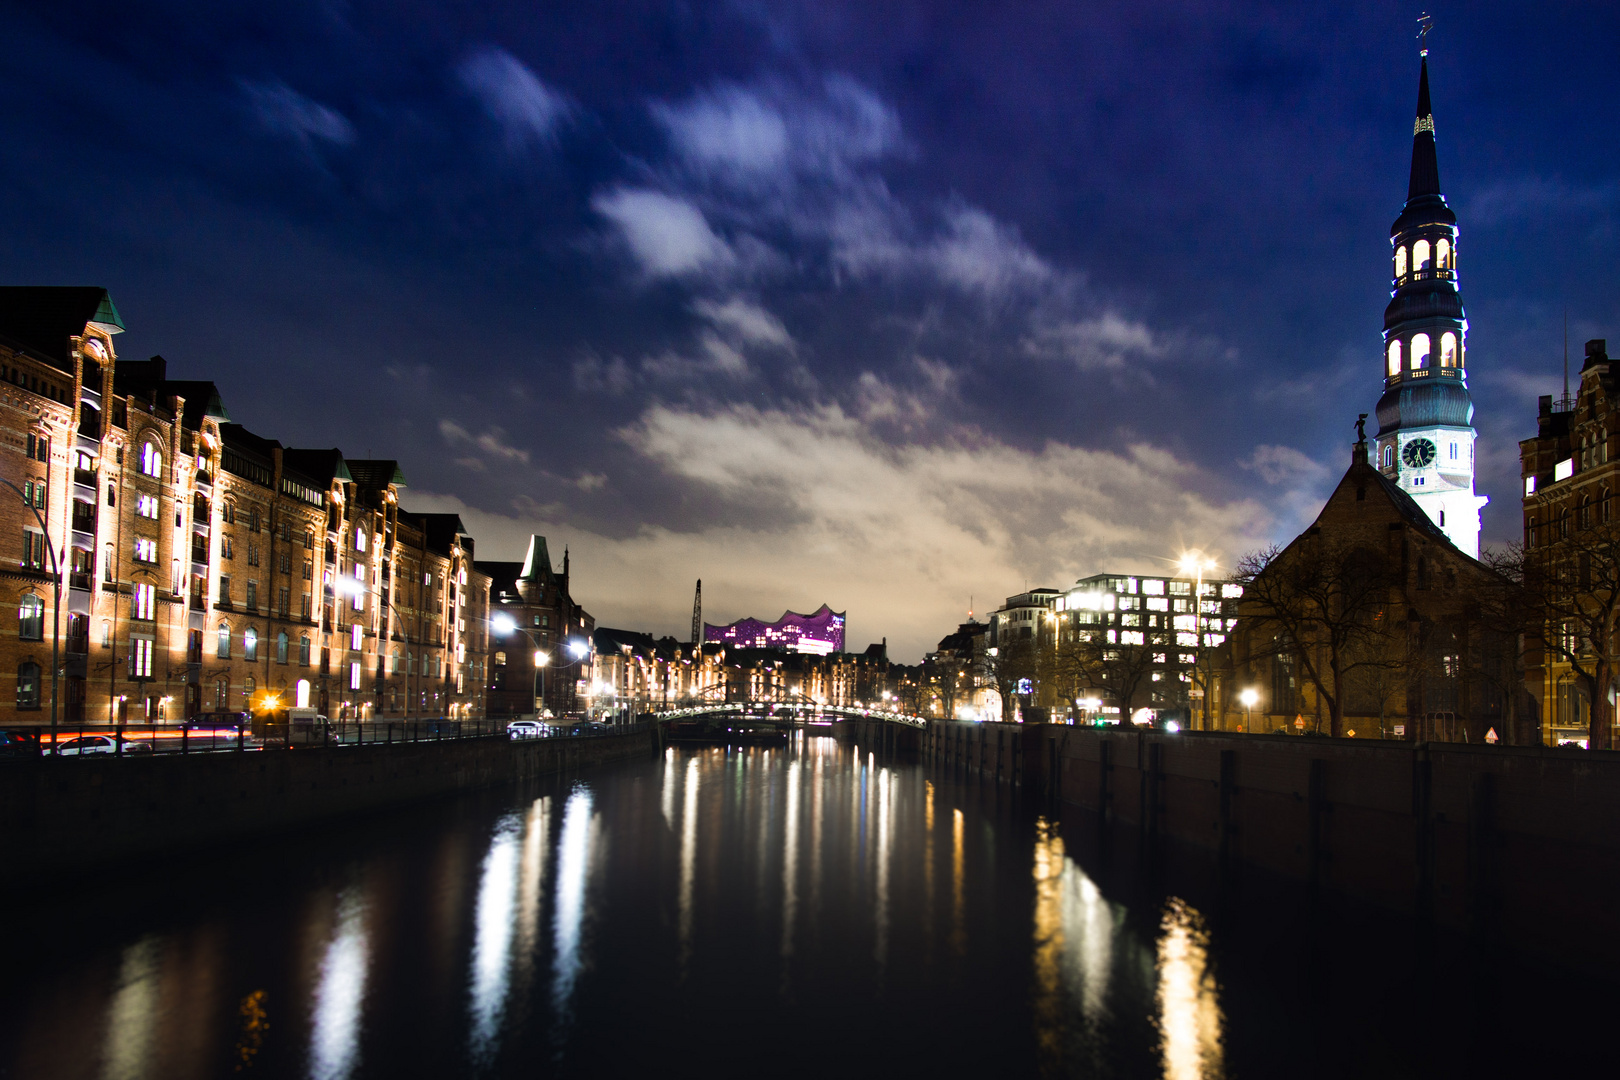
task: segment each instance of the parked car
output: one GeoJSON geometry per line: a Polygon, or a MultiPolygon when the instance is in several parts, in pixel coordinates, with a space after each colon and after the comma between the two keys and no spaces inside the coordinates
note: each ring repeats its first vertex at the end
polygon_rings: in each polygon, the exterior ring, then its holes
{"type": "Polygon", "coordinates": [[[507,725],[507,734],[511,740],[540,738],[550,734],[550,729],[543,723],[533,720],[514,720],[507,725]]]}
{"type": "Polygon", "coordinates": [[[251,727],[251,715],[244,711],[216,711],[199,713],[184,725],[190,730],[226,730],[233,731],[246,730],[251,727]]]}
{"type": "MultiPolygon", "coordinates": [[[[59,756],[85,756],[95,754],[117,754],[120,740],[113,735],[92,734],[73,737],[57,744],[52,752],[59,756]]],[[[126,739],[122,740],[124,754],[153,753],[153,745],[147,741],[126,739]]]]}
{"type": "Polygon", "coordinates": [[[40,754],[40,742],[37,732],[11,729],[12,730],[0,730],[0,758],[15,758],[34,757],[40,754]]]}

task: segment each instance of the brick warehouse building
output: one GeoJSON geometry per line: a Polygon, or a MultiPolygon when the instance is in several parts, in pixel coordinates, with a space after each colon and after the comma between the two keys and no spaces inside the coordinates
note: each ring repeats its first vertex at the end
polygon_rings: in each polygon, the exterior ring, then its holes
{"type": "Polygon", "coordinates": [[[472,542],[454,515],[412,515],[397,505],[404,478],[392,461],[346,461],[339,451],[289,449],[233,424],[213,383],[170,380],[162,357],[136,362],[117,359],[112,337],[124,326],[105,289],[0,287],[0,360],[5,450],[0,475],[20,490],[0,492],[0,526],[16,539],[17,562],[0,566],[0,603],[16,606],[17,623],[0,635],[0,671],[15,693],[0,692],[0,722],[45,723],[51,715],[51,648],[60,641],[60,718],[65,722],[174,720],[208,710],[304,704],[335,715],[371,718],[482,714],[489,580],[472,568],[472,542]],[[60,631],[54,606],[53,555],[63,563],[60,631]]]}

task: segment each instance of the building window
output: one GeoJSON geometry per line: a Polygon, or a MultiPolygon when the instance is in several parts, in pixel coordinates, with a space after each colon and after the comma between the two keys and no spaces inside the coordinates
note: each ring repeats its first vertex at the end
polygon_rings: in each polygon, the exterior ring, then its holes
{"type": "Polygon", "coordinates": [[[258,634],[256,628],[248,627],[244,632],[244,660],[255,661],[257,656],[258,634]]]}
{"type": "Polygon", "coordinates": [[[246,584],[245,606],[250,610],[257,608],[257,580],[249,580],[246,584]]]}
{"type": "Polygon", "coordinates": [[[1444,368],[1451,368],[1457,366],[1457,336],[1453,333],[1448,331],[1441,336],[1441,343],[1440,366],[1444,368]]]}
{"type": "Polygon", "coordinates": [[[313,550],[314,544],[314,532],[310,529],[306,529],[304,537],[304,546],[306,550],[313,550]]]}
{"type": "Polygon", "coordinates": [[[222,711],[228,709],[230,705],[229,694],[229,680],[225,677],[219,677],[215,683],[214,705],[216,709],[222,711]]]}
{"type": "Polygon", "coordinates": [[[354,661],[349,664],[349,690],[359,690],[361,685],[361,665],[358,661],[354,661]]]}
{"type": "Polygon", "coordinates": [[[1401,344],[1399,339],[1392,339],[1388,345],[1387,375],[1392,377],[1401,374],[1401,344]]]}
{"type": "Polygon", "coordinates": [[[25,661],[18,665],[18,674],[16,704],[16,708],[32,710],[40,708],[41,670],[40,665],[32,661],[25,661]]]}
{"type": "Polygon", "coordinates": [[[249,566],[260,566],[258,545],[250,540],[247,546],[247,561],[249,566]]]}
{"type": "Polygon", "coordinates": [[[305,581],[313,581],[313,562],[309,559],[305,559],[303,566],[303,571],[302,576],[305,581]]]}
{"type": "Polygon", "coordinates": [[[251,707],[251,700],[256,688],[256,681],[251,675],[244,678],[244,696],[247,700],[247,704],[251,707]]]}
{"type": "Polygon", "coordinates": [[[1452,249],[1449,240],[1442,238],[1436,241],[1435,250],[1435,264],[1437,269],[1450,269],[1452,264],[1452,249]]]}
{"type": "Polygon", "coordinates": [[[306,620],[312,619],[312,596],[308,593],[301,594],[301,617],[306,620]]]}
{"type": "Polygon", "coordinates": [[[27,437],[26,453],[29,458],[40,462],[49,462],[49,437],[42,433],[30,433],[27,437]]]}
{"type": "Polygon", "coordinates": [[[137,538],[134,545],[134,557],[137,562],[149,564],[155,564],[158,560],[157,542],[155,539],[137,538]]]}
{"type": "Polygon", "coordinates": [[[46,561],[45,537],[43,533],[35,529],[27,528],[24,532],[24,549],[23,558],[20,565],[25,568],[39,570],[45,569],[46,561]]]}
{"type": "Polygon", "coordinates": [[[232,538],[228,536],[222,538],[221,547],[221,555],[224,560],[233,560],[234,556],[234,547],[232,538]]]}
{"type": "Polygon", "coordinates": [[[139,472],[149,477],[157,477],[161,474],[162,456],[153,443],[145,442],[142,447],[138,465],[139,472]]]}
{"type": "Polygon", "coordinates": [[[358,623],[354,623],[351,628],[351,650],[358,651],[362,648],[362,626],[358,623]]]}
{"type": "Polygon", "coordinates": [[[147,583],[138,583],[134,586],[133,597],[133,618],[146,621],[155,620],[155,586],[147,583]]]}
{"type": "Polygon", "coordinates": [[[129,674],[132,679],[152,679],[154,644],[153,638],[135,635],[130,639],[129,666],[129,674]]]}
{"type": "Polygon", "coordinates": [[[137,499],[136,508],[138,516],[150,520],[157,520],[159,513],[159,506],[158,497],[151,495],[138,495],[137,499]]]}
{"type": "Polygon", "coordinates": [[[288,663],[289,647],[289,635],[284,631],[277,633],[276,644],[276,663],[284,664],[288,663]]]}
{"type": "Polygon", "coordinates": [[[1407,249],[1403,246],[1396,249],[1394,257],[1394,273],[1397,280],[1404,278],[1407,272],[1407,249]]]}
{"type": "Polygon", "coordinates": [[[1419,271],[1430,268],[1430,243],[1426,240],[1420,239],[1414,243],[1412,251],[1412,259],[1413,269],[1419,271]]]}
{"type": "Polygon", "coordinates": [[[299,645],[298,663],[302,666],[309,667],[311,662],[311,642],[308,635],[301,635],[299,645]]]}
{"type": "Polygon", "coordinates": [[[231,603],[231,578],[227,575],[221,575],[218,580],[218,603],[227,605],[231,603]]]}
{"type": "Polygon", "coordinates": [[[1393,468],[1395,463],[1395,452],[1393,444],[1387,444],[1383,450],[1383,468],[1388,469],[1393,468]]]}
{"type": "Polygon", "coordinates": [[[288,618],[290,611],[290,589],[286,586],[281,586],[278,590],[278,595],[277,612],[283,618],[288,618]]]}
{"type": "Polygon", "coordinates": [[[19,637],[23,640],[43,640],[43,617],[44,605],[41,599],[32,593],[24,593],[19,602],[19,637]]]}
{"type": "Polygon", "coordinates": [[[217,649],[216,654],[217,658],[231,658],[231,637],[230,628],[227,623],[220,623],[217,630],[217,649]]]}
{"type": "Polygon", "coordinates": [[[401,655],[400,651],[397,647],[392,650],[390,660],[390,673],[396,675],[400,673],[401,669],[401,655]]]}

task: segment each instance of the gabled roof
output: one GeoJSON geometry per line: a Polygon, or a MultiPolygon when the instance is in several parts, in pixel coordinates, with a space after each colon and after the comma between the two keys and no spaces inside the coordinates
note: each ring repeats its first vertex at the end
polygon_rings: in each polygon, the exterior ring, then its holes
{"type": "Polygon", "coordinates": [[[537,534],[532,534],[523,563],[520,577],[525,580],[536,581],[547,581],[555,575],[547,546],[546,538],[537,534]]]}
{"type": "Polygon", "coordinates": [[[382,489],[391,484],[397,487],[407,487],[404,475],[396,460],[389,459],[346,459],[345,463],[354,482],[363,488],[382,489]]]}
{"type": "Polygon", "coordinates": [[[63,370],[71,371],[73,367],[68,338],[82,334],[89,324],[111,334],[125,329],[106,289],[98,287],[0,286],[0,339],[63,370]]]}
{"type": "Polygon", "coordinates": [[[320,486],[330,485],[334,480],[353,482],[342,453],[337,449],[304,449],[286,448],[283,455],[285,467],[313,480],[320,486]]]}
{"type": "Polygon", "coordinates": [[[199,429],[204,418],[211,418],[221,423],[230,423],[231,419],[225,407],[215,384],[211,381],[171,380],[163,383],[163,391],[184,398],[183,425],[192,430],[199,429]]]}

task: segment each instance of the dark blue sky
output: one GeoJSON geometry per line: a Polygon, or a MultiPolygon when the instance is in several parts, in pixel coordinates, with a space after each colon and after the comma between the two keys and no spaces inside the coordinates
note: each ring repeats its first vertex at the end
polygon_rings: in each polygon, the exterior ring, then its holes
{"type": "MultiPolygon", "coordinates": [[[[178,377],[214,377],[235,419],[284,442],[402,460],[412,507],[463,510],[486,557],[514,557],[531,528],[572,547],[580,597],[604,622],[678,633],[699,575],[712,619],[847,607],[854,645],[882,636],[911,660],[973,604],[1105,570],[1155,567],[1192,545],[1224,561],[1300,527],[1347,459],[1352,420],[1377,399],[1390,225],[1404,197],[1417,76],[1413,6],[1397,4],[839,4],[618,3],[592,11],[419,3],[0,7],[9,71],[0,86],[0,225],[8,283],[105,284],[129,323],[121,355],[165,354],[178,377]]],[[[1556,392],[1566,306],[1572,342],[1620,334],[1620,153],[1613,73],[1620,14],[1597,3],[1440,6],[1430,44],[1442,184],[1458,215],[1488,541],[1517,532],[1517,440],[1531,433],[1537,393],[1556,392]]]]}

